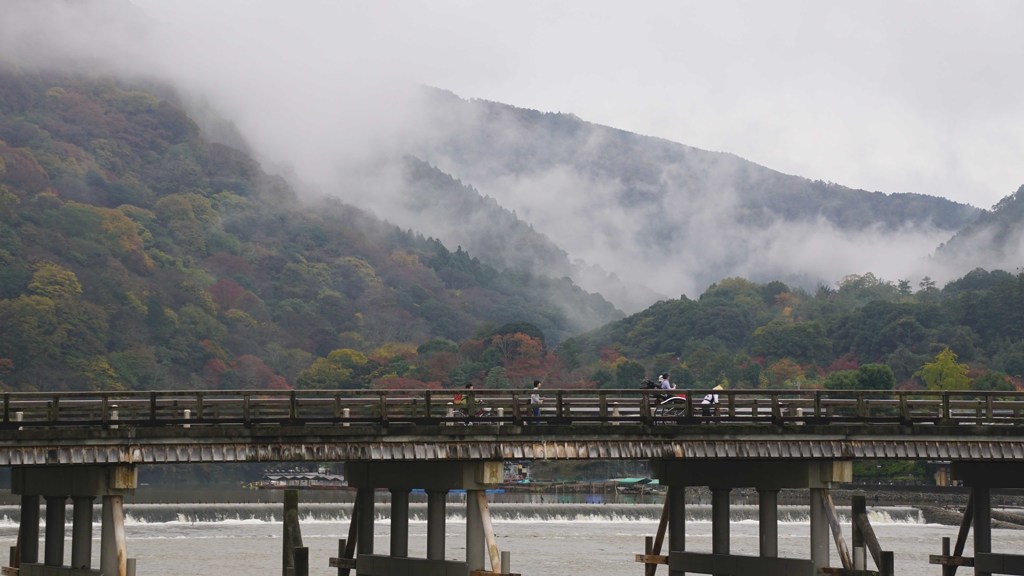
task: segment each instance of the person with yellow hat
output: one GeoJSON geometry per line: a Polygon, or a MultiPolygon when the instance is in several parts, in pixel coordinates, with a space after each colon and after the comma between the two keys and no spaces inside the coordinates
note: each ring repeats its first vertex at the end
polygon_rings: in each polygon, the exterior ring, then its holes
{"type": "Polygon", "coordinates": [[[708,417],[712,415],[712,407],[715,406],[719,403],[719,394],[716,392],[725,388],[720,384],[714,387],[711,392],[705,395],[701,403],[702,405],[702,412],[703,416],[708,417]]]}

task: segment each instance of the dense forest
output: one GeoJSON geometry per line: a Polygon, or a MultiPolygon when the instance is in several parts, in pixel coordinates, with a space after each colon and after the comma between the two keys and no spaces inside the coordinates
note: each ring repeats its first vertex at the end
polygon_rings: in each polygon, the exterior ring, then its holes
{"type": "MultiPolygon", "coordinates": [[[[635,387],[645,376],[668,371],[679,386],[882,388],[913,387],[1004,389],[1020,387],[1024,366],[1024,273],[979,269],[941,288],[928,278],[888,281],[865,273],[810,291],[777,282],[757,283],[739,278],[720,279],[698,298],[665,300],[627,318],[601,296],[585,292],[568,279],[484,264],[469,251],[380,220],[336,198],[302,200],[285,180],[267,173],[243,151],[209,141],[166,90],[157,87],[0,67],[0,385],[7,391],[55,390],[458,387],[470,382],[489,388],[525,387],[535,378],[545,379],[548,387],[635,387]]],[[[425,194],[444,183],[435,169],[411,160],[425,194]]]]}
{"type": "Polygon", "coordinates": [[[723,384],[736,388],[866,388],[1019,389],[1024,368],[1024,274],[977,269],[940,289],[931,279],[883,281],[870,274],[848,276],[834,288],[823,286],[813,293],[793,289],[780,282],[758,284],[739,278],[726,279],[710,287],[700,298],[660,302],[647,310],[586,335],[566,341],[560,349],[567,365],[597,367],[589,377],[596,385],[623,387],[650,373],[670,372],[676,385],[702,387],[723,384]],[[936,368],[949,368],[948,378],[932,379],[936,368]]]}

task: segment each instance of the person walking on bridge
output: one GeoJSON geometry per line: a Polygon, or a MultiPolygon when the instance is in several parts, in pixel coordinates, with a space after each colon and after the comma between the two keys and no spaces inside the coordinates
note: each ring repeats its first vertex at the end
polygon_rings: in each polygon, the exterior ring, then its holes
{"type": "Polygon", "coordinates": [[[702,400],[702,415],[706,417],[711,416],[713,407],[717,411],[717,404],[719,404],[719,396],[718,391],[722,390],[725,388],[720,384],[714,387],[702,400]]]}
{"type": "Polygon", "coordinates": [[[464,392],[457,392],[453,398],[453,402],[456,407],[466,407],[468,398],[467,398],[474,388],[474,385],[471,383],[467,383],[465,387],[464,392]]]}
{"type": "Polygon", "coordinates": [[[532,416],[539,418],[541,415],[541,404],[543,403],[543,399],[540,394],[541,384],[541,380],[534,380],[533,385],[529,399],[529,403],[531,407],[532,416]]]}

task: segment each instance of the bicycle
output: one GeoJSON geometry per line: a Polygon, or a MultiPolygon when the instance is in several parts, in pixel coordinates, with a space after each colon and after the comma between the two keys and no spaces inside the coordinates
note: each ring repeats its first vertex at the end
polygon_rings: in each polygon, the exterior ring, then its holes
{"type": "Polygon", "coordinates": [[[453,417],[467,420],[461,424],[470,424],[479,423],[478,420],[498,417],[495,410],[492,407],[484,405],[480,400],[474,403],[472,416],[469,413],[465,405],[457,406],[453,409],[453,417]]]}

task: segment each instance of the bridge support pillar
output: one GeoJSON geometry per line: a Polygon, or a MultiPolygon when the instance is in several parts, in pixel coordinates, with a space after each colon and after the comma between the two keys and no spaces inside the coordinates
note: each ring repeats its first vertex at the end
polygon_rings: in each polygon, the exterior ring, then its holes
{"type": "Polygon", "coordinates": [[[428,490],[428,501],[427,550],[427,560],[445,560],[446,507],[447,490],[438,490],[428,490]]]}
{"type": "Polygon", "coordinates": [[[759,488],[758,492],[759,500],[758,512],[759,522],[759,556],[764,557],[778,557],[778,498],[779,490],[771,488],[759,488]]]}
{"type": "Polygon", "coordinates": [[[91,568],[92,552],[92,525],[94,496],[74,496],[73,501],[72,557],[71,567],[77,569],[87,569],[91,568]]]}
{"type": "Polygon", "coordinates": [[[485,562],[485,538],[483,534],[483,526],[479,503],[479,490],[471,490],[467,492],[466,505],[466,559],[469,570],[483,570],[485,562]]]}
{"type": "Polygon", "coordinates": [[[811,488],[809,505],[811,561],[815,569],[829,567],[830,548],[829,543],[830,529],[821,488],[811,488]]]}
{"type": "Polygon", "coordinates": [[[39,555],[40,496],[36,495],[21,495],[21,511],[18,542],[20,562],[31,564],[39,563],[39,555]]]}
{"type": "Polygon", "coordinates": [[[822,496],[833,484],[852,481],[852,465],[845,461],[702,461],[698,467],[685,459],[652,461],[651,468],[661,484],[669,487],[669,537],[668,566],[670,575],[728,573],[733,576],[811,575],[828,566],[830,526],[822,496]],[[778,491],[783,488],[807,488],[811,494],[811,527],[810,560],[778,558],[778,491]],[[674,533],[684,531],[682,518],[672,521],[673,514],[683,515],[682,504],[677,511],[672,502],[678,497],[682,501],[683,489],[688,486],[706,486],[712,490],[712,549],[710,554],[685,551],[685,535],[674,533]],[[759,556],[747,557],[732,554],[730,549],[729,496],[732,488],[757,488],[759,495],[759,556]]]}
{"type": "MultiPolygon", "coordinates": [[[[992,553],[991,526],[991,492],[989,487],[972,487],[971,494],[974,514],[973,519],[974,539],[973,543],[975,556],[982,554],[988,554],[992,553]]],[[[976,567],[975,576],[990,576],[991,572],[980,570],[976,567]]]]}
{"type": "Polygon", "coordinates": [[[991,497],[992,489],[1024,489],[1024,463],[1012,461],[1002,462],[954,462],[952,471],[953,477],[971,488],[970,499],[966,521],[961,527],[961,533],[957,540],[956,550],[951,557],[944,551],[942,556],[932,558],[932,563],[940,563],[944,560],[960,560],[968,534],[966,529],[973,529],[974,567],[974,576],[990,576],[994,574],[1024,574],[1024,554],[1016,553],[1012,554],[992,552],[992,520],[991,497]]]}
{"type": "Polygon", "coordinates": [[[401,558],[408,557],[409,510],[409,501],[410,491],[406,489],[392,489],[390,553],[392,557],[401,558]]]}
{"type": "Polygon", "coordinates": [[[22,496],[22,512],[17,553],[19,576],[69,576],[73,575],[132,576],[133,559],[128,559],[124,536],[123,495],[132,493],[137,484],[137,474],[134,465],[100,465],[78,466],[66,465],[62,466],[19,466],[12,470],[12,492],[22,496]],[[101,496],[103,500],[100,571],[92,569],[92,520],[94,499],[101,496]],[[71,562],[69,566],[64,564],[66,503],[69,496],[73,503],[71,562]],[[43,564],[39,564],[38,554],[40,507],[40,496],[46,500],[46,528],[43,564]]]}
{"type": "Polygon", "coordinates": [[[360,508],[358,514],[358,534],[357,538],[359,554],[374,554],[374,536],[375,514],[374,488],[370,487],[359,487],[357,495],[357,501],[360,508]]]}
{"type": "Polygon", "coordinates": [[[46,517],[44,561],[45,566],[62,566],[64,553],[65,508],[67,496],[45,496],[46,506],[46,517]]]}
{"type": "Polygon", "coordinates": [[[359,552],[355,563],[357,576],[395,576],[416,573],[454,574],[487,569],[493,572],[501,570],[500,552],[489,529],[490,519],[484,489],[501,482],[503,470],[502,462],[349,462],[346,466],[346,474],[350,485],[358,488],[361,507],[357,515],[357,535],[359,552]],[[373,505],[373,491],[378,488],[390,489],[395,496],[392,507],[392,548],[390,556],[373,554],[372,545],[367,547],[362,543],[372,537],[372,525],[364,524],[365,516],[373,517],[365,508],[373,505]],[[466,490],[466,559],[453,561],[446,559],[445,540],[447,517],[447,496],[450,490],[466,490]],[[427,558],[409,558],[407,546],[396,542],[407,538],[408,506],[408,494],[411,489],[424,489],[427,493],[427,558]],[[491,564],[485,567],[485,541],[491,556],[491,564]],[[401,534],[395,534],[396,525],[401,534]],[[364,533],[371,530],[370,537],[364,533]]]}
{"type": "MultiPolygon", "coordinates": [[[[686,523],[685,516],[685,487],[677,485],[670,485],[667,492],[669,512],[668,525],[668,550],[674,550],[681,551],[685,550],[685,527],[686,523]]],[[[683,572],[670,572],[670,576],[682,576],[683,572]]]]}
{"type": "Polygon", "coordinates": [[[104,495],[102,507],[100,570],[103,576],[121,576],[127,573],[127,548],[125,539],[123,507],[123,495],[104,495]]]}
{"type": "Polygon", "coordinates": [[[718,555],[728,555],[730,551],[730,504],[729,500],[731,489],[712,486],[712,553],[718,555]]]}

